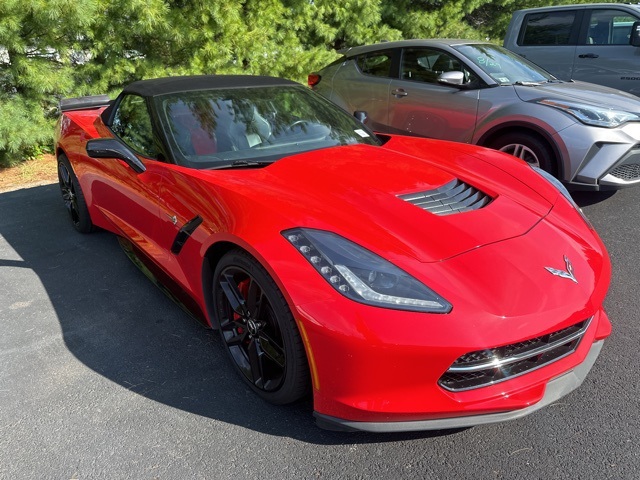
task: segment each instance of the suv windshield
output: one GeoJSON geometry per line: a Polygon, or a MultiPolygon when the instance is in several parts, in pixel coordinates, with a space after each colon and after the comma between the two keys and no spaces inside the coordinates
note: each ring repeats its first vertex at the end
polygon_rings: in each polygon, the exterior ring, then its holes
{"type": "Polygon", "coordinates": [[[488,44],[477,44],[473,45],[462,45],[453,47],[497,82],[502,85],[518,84],[541,83],[556,81],[556,78],[544,70],[519,56],[499,46],[488,44]]]}
{"type": "Polygon", "coordinates": [[[322,148],[359,143],[378,145],[379,141],[366,127],[342,110],[303,86],[283,87],[269,87],[222,89],[174,93],[156,97],[155,103],[165,134],[179,164],[194,168],[220,168],[254,166],[271,163],[284,156],[322,148]]]}

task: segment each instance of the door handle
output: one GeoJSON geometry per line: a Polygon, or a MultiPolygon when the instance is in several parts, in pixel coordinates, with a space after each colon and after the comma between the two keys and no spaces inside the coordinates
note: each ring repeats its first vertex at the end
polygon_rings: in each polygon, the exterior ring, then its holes
{"type": "Polygon", "coordinates": [[[391,94],[397,97],[404,97],[408,95],[408,93],[402,89],[396,89],[390,93],[393,93],[391,94]]]}
{"type": "Polygon", "coordinates": [[[585,54],[581,54],[577,56],[580,58],[598,58],[599,56],[599,55],[592,53],[589,53],[585,54]]]}

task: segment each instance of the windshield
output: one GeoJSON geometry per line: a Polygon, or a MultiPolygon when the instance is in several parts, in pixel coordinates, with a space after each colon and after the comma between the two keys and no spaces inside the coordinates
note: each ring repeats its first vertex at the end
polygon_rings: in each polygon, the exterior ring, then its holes
{"type": "Polygon", "coordinates": [[[317,94],[302,86],[282,87],[268,87],[221,89],[174,93],[158,97],[155,101],[164,130],[177,162],[182,165],[194,168],[223,168],[261,165],[271,163],[284,156],[327,147],[360,143],[379,145],[378,139],[356,119],[317,94]]]}
{"type": "Polygon", "coordinates": [[[453,47],[480,69],[486,73],[497,82],[502,85],[537,83],[544,83],[558,80],[541,68],[504,48],[495,45],[487,44],[478,44],[474,45],[462,45],[453,47]]]}

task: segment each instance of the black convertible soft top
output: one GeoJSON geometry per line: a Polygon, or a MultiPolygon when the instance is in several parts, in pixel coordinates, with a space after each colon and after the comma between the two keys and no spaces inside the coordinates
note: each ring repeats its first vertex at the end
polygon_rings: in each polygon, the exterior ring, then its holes
{"type": "Polygon", "coordinates": [[[292,81],[280,78],[264,76],[234,75],[201,75],[199,76],[181,76],[161,78],[137,81],[126,86],[123,91],[125,93],[132,93],[147,97],[179,92],[225,88],[246,88],[268,86],[282,86],[301,85],[292,81]]]}

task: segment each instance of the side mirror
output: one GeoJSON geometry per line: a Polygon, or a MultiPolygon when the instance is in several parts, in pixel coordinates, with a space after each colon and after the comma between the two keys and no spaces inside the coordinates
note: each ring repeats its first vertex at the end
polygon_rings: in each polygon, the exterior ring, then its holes
{"type": "Polygon", "coordinates": [[[630,35],[630,45],[638,47],[639,45],[640,47],[640,21],[638,21],[633,23],[630,35]]]}
{"type": "Polygon", "coordinates": [[[460,71],[448,71],[450,72],[445,72],[438,76],[438,82],[446,85],[459,86],[464,83],[464,73],[460,71]]]}
{"type": "Polygon", "coordinates": [[[365,125],[368,120],[368,116],[366,111],[355,111],[354,113],[354,117],[361,123],[365,125]]]}
{"type": "Polygon", "coordinates": [[[124,161],[137,173],[142,173],[146,171],[146,167],[130,149],[119,141],[111,138],[90,139],[86,145],[86,150],[89,157],[94,158],[116,158],[124,161]]]}

